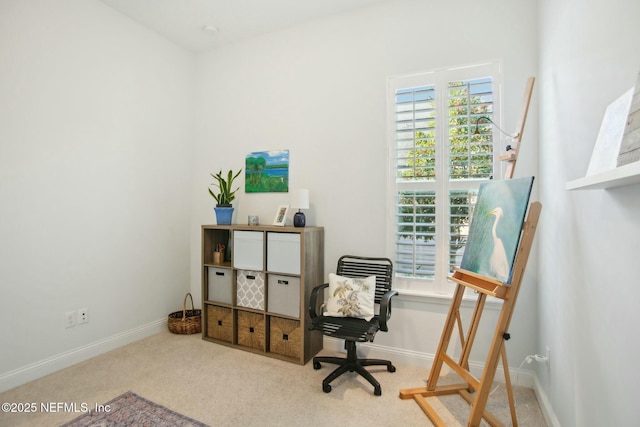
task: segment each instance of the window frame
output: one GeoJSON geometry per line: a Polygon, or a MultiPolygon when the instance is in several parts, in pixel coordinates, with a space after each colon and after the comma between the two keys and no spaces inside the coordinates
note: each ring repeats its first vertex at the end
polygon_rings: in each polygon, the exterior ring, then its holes
{"type": "MultiPolygon", "coordinates": [[[[449,273],[450,215],[450,191],[461,190],[478,190],[481,183],[489,181],[488,179],[452,179],[449,175],[449,136],[448,113],[449,101],[448,88],[449,82],[461,81],[486,77],[492,77],[493,114],[492,121],[502,129],[502,92],[503,78],[501,61],[496,60],[461,66],[443,68],[412,74],[394,76],[387,78],[387,134],[388,156],[387,205],[387,256],[396,262],[397,206],[397,194],[399,187],[396,181],[397,154],[396,127],[396,90],[431,85],[436,85],[436,107],[435,144],[436,152],[435,169],[436,179],[432,181],[418,181],[402,184],[402,190],[414,190],[435,191],[436,197],[435,207],[436,234],[435,279],[399,277],[394,271],[394,289],[405,295],[448,297],[452,296],[455,288],[447,278],[449,273]]],[[[498,157],[506,142],[503,135],[493,127],[493,172],[492,179],[503,179],[503,166],[498,157]]]]}

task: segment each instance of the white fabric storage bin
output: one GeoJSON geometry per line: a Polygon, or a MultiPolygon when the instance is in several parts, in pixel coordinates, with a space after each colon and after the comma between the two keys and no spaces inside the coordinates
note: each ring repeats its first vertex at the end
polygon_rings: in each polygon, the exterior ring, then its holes
{"type": "Polygon", "coordinates": [[[300,277],[283,276],[270,274],[268,277],[268,312],[280,314],[300,318],[300,277]]]}
{"type": "Polygon", "coordinates": [[[294,274],[300,274],[301,254],[300,240],[301,236],[297,233],[289,233],[267,232],[267,270],[274,272],[294,274]]]}
{"type": "Polygon", "coordinates": [[[232,270],[222,268],[208,267],[208,291],[207,300],[230,304],[232,304],[232,270]]]}
{"type": "Polygon", "coordinates": [[[237,298],[236,305],[255,309],[264,310],[265,304],[265,278],[263,273],[254,271],[244,270],[237,270],[237,298]]]}
{"type": "Polygon", "coordinates": [[[233,264],[235,268],[251,270],[263,270],[264,266],[263,262],[264,256],[264,233],[252,231],[234,231],[233,236],[233,264]]]}

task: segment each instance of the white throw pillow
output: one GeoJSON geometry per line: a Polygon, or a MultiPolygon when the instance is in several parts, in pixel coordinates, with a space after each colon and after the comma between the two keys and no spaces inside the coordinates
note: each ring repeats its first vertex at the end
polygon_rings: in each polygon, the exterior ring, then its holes
{"type": "Polygon", "coordinates": [[[325,316],[362,318],[368,321],[372,319],[374,315],[375,290],[376,280],[376,276],[370,276],[366,278],[348,278],[329,273],[329,297],[326,304],[325,316]]]}

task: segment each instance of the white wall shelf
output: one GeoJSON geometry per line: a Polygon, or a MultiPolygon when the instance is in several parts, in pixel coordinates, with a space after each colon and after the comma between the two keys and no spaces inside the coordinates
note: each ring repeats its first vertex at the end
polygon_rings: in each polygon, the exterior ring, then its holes
{"type": "Polygon", "coordinates": [[[640,161],[621,166],[614,169],[568,182],[566,184],[566,190],[582,190],[605,189],[640,183],[640,161]]]}

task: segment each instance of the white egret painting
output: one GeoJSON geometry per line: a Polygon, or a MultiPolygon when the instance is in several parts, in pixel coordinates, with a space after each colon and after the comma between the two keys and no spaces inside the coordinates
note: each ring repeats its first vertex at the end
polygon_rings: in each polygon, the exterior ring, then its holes
{"type": "Polygon", "coordinates": [[[460,268],[469,271],[493,278],[506,284],[510,283],[513,267],[533,183],[534,177],[495,181],[481,184],[476,205],[474,210],[467,241],[460,268]]]}

